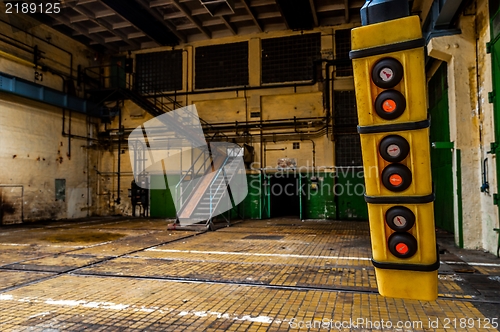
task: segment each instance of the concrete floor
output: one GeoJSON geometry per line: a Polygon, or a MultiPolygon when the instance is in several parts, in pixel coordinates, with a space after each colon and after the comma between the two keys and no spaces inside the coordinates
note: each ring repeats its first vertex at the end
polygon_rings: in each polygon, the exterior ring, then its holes
{"type": "Polygon", "coordinates": [[[136,219],[99,218],[74,221],[62,221],[0,227],[0,331],[249,331],[326,330],[449,331],[498,331],[494,327],[500,317],[500,259],[482,252],[455,249],[449,235],[439,232],[442,265],[440,269],[439,300],[432,302],[384,298],[378,295],[372,266],[368,224],[363,222],[309,221],[287,218],[243,222],[212,232],[167,231],[169,221],[136,219]]]}

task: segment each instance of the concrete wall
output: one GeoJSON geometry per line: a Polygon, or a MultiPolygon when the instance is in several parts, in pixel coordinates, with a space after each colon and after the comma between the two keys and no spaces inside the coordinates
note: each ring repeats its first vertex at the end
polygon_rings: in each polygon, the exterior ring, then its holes
{"type": "Polygon", "coordinates": [[[459,26],[462,34],[432,38],[428,45],[428,55],[448,64],[449,106],[450,120],[449,124],[451,141],[454,142],[454,159],[453,163],[454,181],[455,243],[459,244],[459,215],[463,215],[463,244],[465,248],[480,249],[496,252],[497,240],[493,228],[498,226],[498,209],[493,203],[492,194],[498,192],[497,180],[495,175],[496,157],[486,152],[490,150],[490,143],[495,141],[493,128],[493,105],[488,103],[488,92],[492,90],[491,57],[486,51],[486,45],[490,40],[488,1],[478,0],[470,5],[459,18],[459,26]],[[490,193],[481,193],[480,189],[482,181],[481,173],[483,160],[487,158],[488,176],[490,184],[490,193]],[[454,175],[461,171],[461,186],[454,175]],[[461,152],[461,164],[457,164],[457,150],[461,152]],[[458,209],[460,196],[456,192],[461,191],[462,210],[458,209]]]}
{"type": "MultiPolygon", "coordinates": [[[[97,160],[97,153],[86,148],[87,141],[69,139],[62,135],[62,109],[8,94],[0,92],[0,178],[1,204],[0,223],[15,223],[34,220],[83,217],[96,212],[90,207],[95,199],[93,166],[97,160]],[[55,179],[66,179],[65,200],[56,200],[55,179]]],[[[91,51],[77,42],[31,20],[26,17],[0,15],[1,20],[14,24],[18,29],[0,21],[0,32],[32,47],[37,44],[45,59],[40,59],[39,63],[49,67],[53,71],[69,77],[70,71],[70,55],[58,49],[55,45],[74,53],[73,66],[81,65],[85,67],[92,65],[91,51]],[[38,39],[28,33],[38,36],[44,40],[38,39]]],[[[38,83],[62,91],[63,80],[59,75],[33,68],[33,54],[0,42],[0,71],[38,83]],[[35,70],[43,75],[43,79],[35,80],[35,70]]],[[[86,116],[73,113],[71,123],[71,134],[86,136],[88,131],[86,116]]],[[[82,91],[77,88],[77,93],[82,95],[82,91]]],[[[66,132],[70,128],[66,122],[66,132]]]]}
{"type": "MultiPolygon", "coordinates": [[[[496,156],[487,153],[490,149],[490,143],[495,142],[493,116],[493,104],[488,103],[488,92],[492,91],[492,70],[491,55],[486,53],[486,45],[490,40],[490,26],[487,0],[477,0],[475,22],[477,45],[477,81],[479,84],[477,87],[477,111],[479,115],[480,123],[480,150],[481,160],[488,159],[488,177],[490,184],[490,194],[485,193],[479,194],[481,199],[481,247],[491,252],[496,252],[497,242],[497,234],[493,232],[493,228],[499,228],[499,218],[498,207],[493,204],[493,199],[492,194],[499,192],[498,185],[498,181],[495,170],[497,161],[496,156]]],[[[480,164],[476,167],[480,168],[480,164]]]]}

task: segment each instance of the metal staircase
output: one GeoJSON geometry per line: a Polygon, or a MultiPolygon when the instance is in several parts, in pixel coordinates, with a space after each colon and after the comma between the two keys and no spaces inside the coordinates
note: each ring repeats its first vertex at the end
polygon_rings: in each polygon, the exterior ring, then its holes
{"type": "MultiPolygon", "coordinates": [[[[232,151],[224,156],[220,154],[211,161],[213,167],[209,167],[200,178],[201,171],[205,167],[199,167],[198,172],[193,175],[194,168],[183,177],[176,187],[176,196],[179,201],[178,223],[181,225],[188,225],[197,223],[210,227],[214,226],[213,220],[215,216],[220,215],[225,219],[228,226],[230,222],[230,218],[226,218],[222,213],[230,210],[234,207],[234,202],[231,192],[230,185],[235,175],[243,162],[242,158],[238,158],[239,151],[232,151]],[[193,186],[193,191],[189,191],[190,186],[193,186]],[[197,183],[192,185],[193,181],[197,183]],[[188,174],[191,175],[186,179],[188,174]]],[[[210,162],[209,157],[205,161],[210,162]]]]}
{"type": "MultiPolygon", "coordinates": [[[[198,142],[200,146],[196,149],[200,154],[193,161],[189,169],[185,171],[181,170],[181,179],[175,187],[175,202],[177,213],[177,221],[171,228],[179,228],[195,224],[202,227],[214,227],[214,217],[233,208],[233,200],[229,186],[242,162],[242,158],[236,158],[240,151],[229,150],[217,147],[217,143],[211,142],[229,141],[228,137],[199,117],[204,133],[206,142],[198,142]]],[[[156,117],[182,107],[177,101],[163,94],[158,93],[141,86],[142,91],[149,91],[149,94],[142,94],[134,87],[135,75],[130,73],[125,75],[123,67],[109,69],[114,65],[87,68],[84,71],[84,80],[88,83],[90,88],[86,90],[93,101],[101,104],[112,101],[130,100],[150,114],[156,117]],[[112,76],[104,76],[106,72],[119,73],[123,70],[120,81],[112,76]]],[[[192,137],[188,127],[183,124],[182,119],[177,123],[168,123],[173,126],[185,137],[192,137]]],[[[146,154],[139,154],[142,165],[146,160],[146,154]]],[[[230,220],[224,217],[228,225],[230,220]]],[[[172,118],[173,122],[178,121],[172,118]]]]}

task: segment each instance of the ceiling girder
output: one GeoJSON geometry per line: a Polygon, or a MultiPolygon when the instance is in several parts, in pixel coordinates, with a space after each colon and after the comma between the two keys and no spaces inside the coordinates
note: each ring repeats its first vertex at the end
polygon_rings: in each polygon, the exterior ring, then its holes
{"type": "Polygon", "coordinates": [[[349,0],[344,0],[345,12],[345,17],[346,23],[349,23],[350,21],[349,4],[349,0]]]}
{"type": "Polygon", "coordinates": [[[237,35],[237,32],[235,27],[229,21],[225,16],[221,16],[220,18],[228,29],[232,32],[233,35],[237,35]]]}
{"type": "Polygon", "coordinates": [[[248,0],[241,0],[244,6],[251,18],[254,23],[261,33],[262,32],[264,31],[263,27],[259,21],[257,19],[256,15],[250,6],[248,2],[248,0]]]}
{"type": "Polygon", "coordinates": [[[179,10],[184,13],[184,14],[207,38],[211,39],[211,33],[207,29],[203,27],[200,21],[192,16],[190,10],[183,4],[182,4],[177,0],[171,0],[171,3],[179,10]]]}
{"type": "MultiPolygon", "coordinates": [[[[67,1],[67,5],[74,10],[82,14],[88,16],[89,20],[102,27],[120,39],[134,48],[139,48],[140,46],[139,44],[130,40],[126,34],[120,31],[113,28],[112,24],[101,18],[96,18],[94,13],[83,7],[77,5],[67,1]]],[[[110,38],[106,38],[105,41],[109,43],[110,38]]]]}
{"type": "Polygon", "coordinates": [[[178,32],[175,26],[171,23],[167,21],[166,22],[157,11],[156,9],[152,8],[146,4],[146,3],[141,0],[139,0],[139,4],[163,25],[167,28],[174,34],[178,37],[178,39],[184,43],[188,41],[185,35],[178,32]]]}
{"type": "Polygon", "coordinates": [[[168,29],[162,23],[157,21],[150,12],[135,0],[122,1],[124,0],[101,0],[101,2],[116,12],[119,16],[132,23],[135,27],[143,32],[160,45],[165,46],[170,46],[177,45],[179,41],[178,36],[168,29]]]}

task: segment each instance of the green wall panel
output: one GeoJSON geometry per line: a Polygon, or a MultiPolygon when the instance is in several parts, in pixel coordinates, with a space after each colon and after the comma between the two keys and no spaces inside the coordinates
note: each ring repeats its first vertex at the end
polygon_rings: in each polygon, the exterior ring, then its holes
{"type": "MultiPolygon", "coordinates": [[[[368,216],[367,205],[364,199],[364,180],[362,172],[352,170],[348,172],[328,173],[330,172],[301,173],[301,185],[302,219],[359,220],[368,220],[368,216]],[[311,177],[317,177],[318,181],[312,181],[311,177]],[[313,188],[313,184],[316,184],[317,188],[313,188]]],[[[248,196],[232,211],[237,211],[237,215],[245,219],[265,219],[270,217],[268,206],[269,206],[272,200],[264,194],[271,188],[262,186],[262,175],[258,174],[247,174],[248,188],[248,196]]],[[[267,182],[272,184],[278,182],[273,179],[273,174],[266,174],[267,182]]],[[[289,177],[296,177],[297,175],[290,173],[289,177]]],[[[272,212],[273,207],[269,208],[272,212]]]]}
{"type": "Polygon", "coordinates": [[[301,190],[302,198],[302,213],[303,219],[336,219],[336,210],[334,190],[334,173],[328,173],[320,172],[322,173],[306,174],[302,174],[302,186],[301,190]],[[316,182],[311,179],[315,177],[319,180],[316,182]]]}
{"type": "MultiPolygon", "coordinates": [[[[315,173],[301,173],[301,185],[302,219],[310,219],[353,220],[368,220],[367,206],[364,200],[364,179],[361,173],[352,171],[332,173],[327,172],[315,173]],[[313,181],[311,177],[317,177],[318,181],[313,181]]],[[[230,211],[232,220],[239,217],[246,219],[265,219],[270,217],[269,210],[270,200],[268,195],[264,195],[266,190],[269,191],[269,186],[263,186],[263,176],[259,174],[247,174],[248,194],[241,203],[230,211]]],[[[150,213],[152,217],[175,218],[176,214],[171,193],[167,190],[151,190],[151,209],[150,213]]],[[[151,176],[151,182],[165,181],[163,176],[151,176]]],[[[266,178],[268,183],[272,183],[272,175],[268,174],[266,178]]],[[[289,177],[297,177],[293,173],[289,177]]],[[[180,177],[175,177],[176,183],[180,177]]]]}
{"type": "Polygon", "coordinates": [[[336,174],[335,180],[336,180],[335,188],[338,211],[337,218],[339,220],[368,220],[368,212],[367,205],[364,199],[364,180],[363,171],[353,169],[344,172],[340,169],[336,174]]]}
{"type": "Polygon", "coordinates": [[[262,201],[261,178],[260,174],[247,174],[248,195],[246,197],[234,210],[244,219],[261,219],[262,217],[261,213],[262,201]]]}
{"type": "MultiPolygon", "coordinates": [[[[173,195],[168,188],[164,190],[154,189],[150,190],[150,213],[151,217],[168,218],[176,218],[176,212],[175,207],[173,201],[173,195]]],[[[166,177],[163,175],[151,175],[150,179],[152,188],[155,184],[166,183],[166,177]]],[[[176,175],[168,175],[172,182],[176,182],[173,185],[178,183],[180,176],[176,175]]]]}

